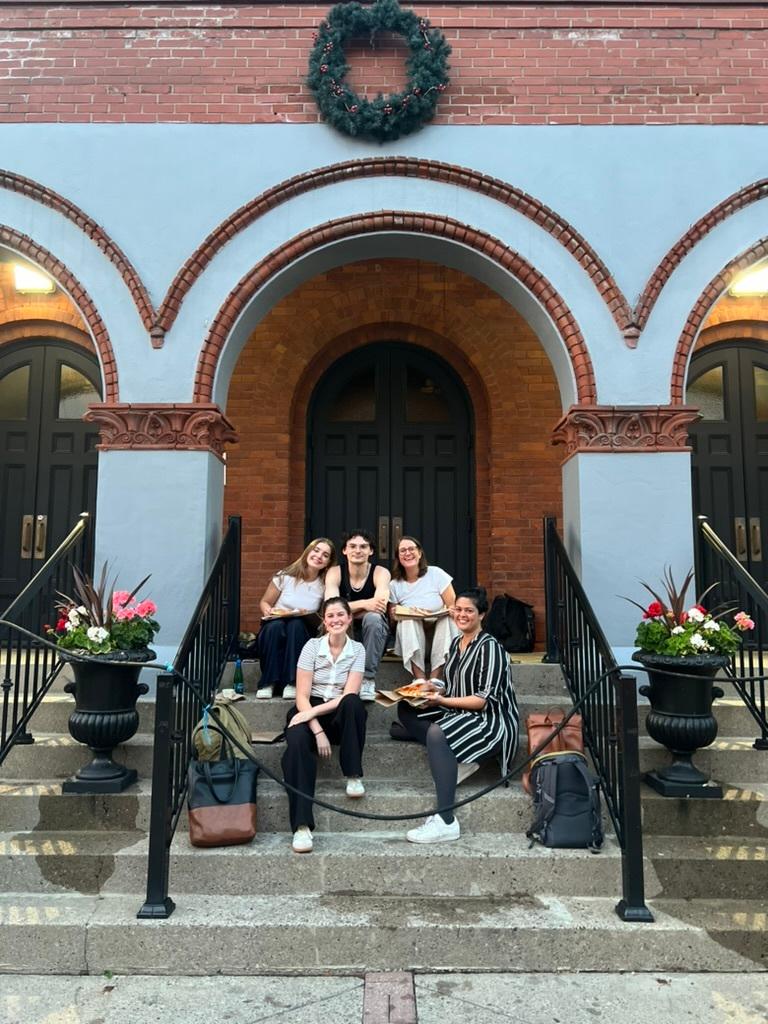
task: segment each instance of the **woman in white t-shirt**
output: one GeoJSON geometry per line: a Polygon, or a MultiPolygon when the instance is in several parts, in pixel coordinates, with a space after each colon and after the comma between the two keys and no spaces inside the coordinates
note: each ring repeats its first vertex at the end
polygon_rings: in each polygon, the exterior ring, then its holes
{"type": "Polygon", "coordinates": [[[414,680],[441,679],[444,665],[451,642],[458,632],[451,615],[455,597],[451,576],[438,566],[429,566],[420,542],[412,536],[403,536],[399,542],[390,585],[390,600],[393,606],[392,617],[396,625],[396,638],[395,653],[402,658],[404,666],[414,680]],[[400,606],[404,611],[395,610],[395,606],[400,606]]]}
{"type": "Polygon", "coordinates": [[[330,597],[322,606],[324,636],[309,639],[303,648],[298,661],[296,706],[289,713],[286,725],[286,748],[281,762],[285,780],[300,793],[288,791],[290,821],[293,834],[292,849],[298,853],[309,853],[313,847],[312,832],[315,826],[312,800],[315,790],[318,758],[330,759],[332,744],[339,744],[341,770],[346,779],[346,795],[352,799],[364,796],[362,756],[366,733],[367,712],[359,696],[365,663],[365,647],[348,636],[353,620],[350,606],[343,597],[330,597]]]}
{"type": "Polygon", "coordinates": [[[312,633],[316,631],[319,620],[317,614],[324,596],[326,570],[335,562],[335,547],[328,538],[316,538],[309,543],[300,557],[273,577],[260,601],[262,620],[258,641],[261,677],[257,698],[264,699],[282,695],[285,699],[295,700],[296,665],[302,648],[312,633]]]}

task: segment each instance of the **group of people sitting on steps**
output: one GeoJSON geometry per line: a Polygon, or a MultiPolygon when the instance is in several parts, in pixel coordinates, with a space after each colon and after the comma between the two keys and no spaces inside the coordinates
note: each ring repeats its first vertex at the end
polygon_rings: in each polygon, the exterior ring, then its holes
{"type": "Polygon", "coordinates": [[[294,702],[286,721],[286,749],[281,762],[285,781],[307,796],[288,792],[293,851],[304,854],[313,850],[313,806],[318,758],[329,759],[334,743],[340,747],[340,763],[348,798],[364,796],[362,759],[368,718],[364,702],[375,700],[375,678],[393,625],[395,629],[395,651],[425,701],[417,709],[401,699],[390,732],[392,739],[417,742],[426,746],[439,812],[406,834],[411,843],[433,843],[459,839],[460,824],[451,810],[457,785],[476,771],[482,761],[497,757],[503,775],[510,769],[518,744],[519,717],[507,654],[499,642],[482,629],[488,605],[485,589],[478,587],[455,594],[450,574],[428,563],[420,542],[409,535],[399,539],[392,572],[374,562],[374,537],[365,529],[356,529],[346,535],[337,565],[334,544],[326,538],[313,539],[299,558],[273,577],[260,602],[262,621],[259,639],[261,678],[257,699],[279,696],[294,702]]]}

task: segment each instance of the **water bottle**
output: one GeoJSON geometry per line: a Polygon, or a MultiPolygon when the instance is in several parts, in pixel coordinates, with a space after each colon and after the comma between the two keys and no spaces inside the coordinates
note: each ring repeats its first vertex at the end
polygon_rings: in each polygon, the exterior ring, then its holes
{"type": "Polygon", "coordinates": [[[244,695],[244,680],[241,659],[237,657],[235,664],[233,679],[233,688],[236,694],[244,695]]]}

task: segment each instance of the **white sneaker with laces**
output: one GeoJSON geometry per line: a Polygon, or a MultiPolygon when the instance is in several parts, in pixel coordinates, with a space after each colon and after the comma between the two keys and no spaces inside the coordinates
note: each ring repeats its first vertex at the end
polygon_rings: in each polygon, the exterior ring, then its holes
{"type": "Polygon", "coordinates": [[[365,789],[362,780],[359,778],[348,778],[346,781],[346,795],[348,798],[357,799],[363,797],[365,794],[365,789]]]}
{"type": "Polygon", "coordinates": [[[480,766],[479,763],[461,763],[458,765],[457,780],[457,786],[465,781],[478,770],[480,766]]]}
{"type": "Polygon", "coordinates": [[[360,694],[361,700],[365,702],[371,702],[375,700],[376,694],[375,679],[369,679],[363,678],[360,694]]]}
{"type": "Polygon", "coordinates": [[[313,847],[313,839],[311,830],[307,826],[302,826],[297,829],[293,835],[292,846],[293,851],[297,853],[308,853],[312,851],[313,847]]]}
{"type": "Polygon", "coordinates": [[[452,841],[460,838],[460,827],[456,817],[451,824],[446,824],[439,815],[434,815],[427,818],[424,824],[407,832],[406,838],[410,843],[425,844],[452,841]]]}
{"type": "Polygon", "coordinates": [[[286,685],[283,690],[282,697],[286,700],[295,700],[296,696],[296,687],[292,685],[286,685]]]}
{"type": "Polygon", "coordinates": [[[274,690],[273,686],[265,686],[257,689],[256,698],[259,699],[272,699],[274,690]]]}

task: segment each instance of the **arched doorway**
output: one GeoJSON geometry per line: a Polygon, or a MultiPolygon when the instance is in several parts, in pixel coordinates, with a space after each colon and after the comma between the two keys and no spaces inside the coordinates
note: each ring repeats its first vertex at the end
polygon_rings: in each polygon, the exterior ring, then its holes
{"type": "MultiPolygon", "coordinates": [[[[735,340],[707,347],[693,357],[689,372],[685,403],[699,408],[702,419],[691,428],[694,512],[707,515],[715,530],[754,577],[764,586],[768,573],[768,553],[764,549],[768,536],[763,524],[768,521],[768,346],[745,340],[735,340]]],[[[708,560],[710,550],[703,544],[699,553],[699,579],[706,585],[714,581],[708,560]]]]}
{"type": "Polygon", "coordinates": [[[98,429],[81,419],[90,403],[101,401],[101,375],[97,359],[79,347],[51,339],[39,338],[27,342],[3,346],[0,350],[0,516],[2,539],[0,546],[0,609],[14,598],[69,531],[80,511],[95,514],[98,429]]]}
{"type": "Polygon", "coordinates": [[[416,346],[393,341],[368,345],[345,356],[331,366],[316,387],[308,414],[307,535],[337,538],[347,529],[362,525],[376,532],[378,561],[389,565],[400,535],[413,534],[423,542],[429,561],[449,571],[460,587],[473,582],[475,569],[473,415],[465,387],[449,366],[438,356],[416,346]]]}

